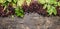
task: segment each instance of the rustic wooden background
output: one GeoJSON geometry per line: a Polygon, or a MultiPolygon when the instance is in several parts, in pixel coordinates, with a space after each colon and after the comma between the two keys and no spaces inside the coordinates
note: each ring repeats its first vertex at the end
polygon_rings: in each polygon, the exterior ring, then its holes
{"type": "Polygon", "coordinates": [[[29,14],[25,14],[24,18],[20,18],[15,16],[14,18],[10,17],[0,17],[0,29],[60,29],[60,17],[56,16],[45,17],[37,14],[38,13],[31,13],[29,14]]]}

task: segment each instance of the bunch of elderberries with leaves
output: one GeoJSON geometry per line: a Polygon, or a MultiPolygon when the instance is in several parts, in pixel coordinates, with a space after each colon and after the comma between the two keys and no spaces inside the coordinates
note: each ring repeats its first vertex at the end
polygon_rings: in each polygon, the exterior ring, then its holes
{"type": "Polygon", "coordinates": [[[14,4],[12,0],[2,0],[0,1],[1,5],[0,6],[1,6],[0,10],[1,10],[0,13],[1,11],[0,16],[1,16],[5,17],[11,15],[13,15],[15,11],[13,5],[14,4]],[[4,9],[1,9],[2,7],[4,9]]]}

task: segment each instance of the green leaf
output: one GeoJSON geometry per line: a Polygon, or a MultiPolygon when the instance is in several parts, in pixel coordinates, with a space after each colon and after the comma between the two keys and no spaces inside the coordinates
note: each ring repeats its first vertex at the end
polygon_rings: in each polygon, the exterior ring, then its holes
{"type": "Polygon", "coordinates": [[[18,13],[19,12],[19,8],[15,8],[15,13],[18,13]]]}
{"type": "Polygon", "coordinates": [[[45,3],[50,3],[50,0],[45,0],[45,3]]]}
{"type": "Polygon", "coordinates": [[[24,13],[22,7],[17,7],[15,10],[16,15],[20,17],[23,17],[24,15],[24,13]]]}
{"type": "Polygon", "coordinates": [[[20,8],[20,12],[23,13],[24,12],[21,6],[20,8]]]}
{"type": "Polygon", "coordinates": [[[48,10],[51,9],[51,5],[48,4],[47,7],[48,10]]]}
{"type": "Polygon", "coordinates": [[[9,2],[7,0],[4,4],[3,2],[3,6],[7,6],[9,2]]]}
{"type": "Polygon", "coordinates": [[[51,6],[48,6],[47,9],[48,14],[51,15],[52,15],[52,12],[55,16],[57,13],[57,9],[56,11],[55,7],[51,6]]]}
{"type": "Polygon", "coordinates": [[[18,7],[15,5],[17,4],[12,2],[12,7],[14,8],[18,7]]]}
{"type": "Polygon", "coordinates": [[[12,0],[7,0],[8,2],[12,2],[12,0]]]}
{"type": "Polygon", "coordinates": [[[56,11],[55,7],[51,7],[53,8],[53,14],[56,15],[57,13],[57,9],[56,11]]]}
{"type": "Polygon", "coordinates": [[[38,3],[45,4],[45,0],[38,0],[38,3]]]}
{"type": "Polygon", "coordinates": [[[55,0],[46,0],[46,3],[51,4],[57,4],[57,1],[55,0]]]}
{"type": "Polygon", "coordinates": [[[0,3],[5,3],[7,1],[5,0],[0,0],[0,3]]]}
{"type": "Polygon", "coordinates": [[[60,6],[60,0],[58,3],[58,6],[60,6]]]}
{"type": "Polygon", "coordinates": [[[17,6],[22,6],[25,0],[18,0],[17,2],[17,6]]]}
{"type": "Polygon", "coordinates": [[[17,3],[18,0],[13,0],[14,3],[17,3]]]}
{"type": "Polygon", "coordinates": [[[27,5],[29,6],[31,2],[31,0],[26,0],[27,5]]]}
{"type": "Polygon", "coordinates": [[[43,9],[46,9],[47,8],[47,4],[44,4],[43,9]]]}
{"type": "Polygon", "coordinates": [[[50,15],[54,12],[52,11],[54,10],[50,9],[46,11],[48,12],[48,14],[50,15]]]}

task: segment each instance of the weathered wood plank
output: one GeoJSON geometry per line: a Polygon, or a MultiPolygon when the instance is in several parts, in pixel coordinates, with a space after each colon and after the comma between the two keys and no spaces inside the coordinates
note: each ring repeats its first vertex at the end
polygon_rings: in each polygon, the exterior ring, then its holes
{"type": "Polygon", "coordinates": [[[29,14],[25,14],[24,18],[20,19],[22,18],[14,17],[13,19],[10,17],[3,17],[5,18],[0,17],[0,29],[60,29],[60,17],[56,16],[55,17],[53,16],[48,17],[44,17],[40,15],[39,15],[36,13],[31,13],[29,14]]]}

